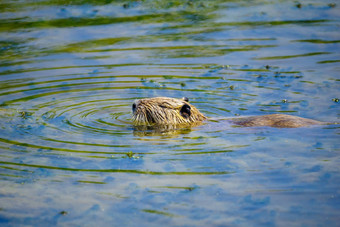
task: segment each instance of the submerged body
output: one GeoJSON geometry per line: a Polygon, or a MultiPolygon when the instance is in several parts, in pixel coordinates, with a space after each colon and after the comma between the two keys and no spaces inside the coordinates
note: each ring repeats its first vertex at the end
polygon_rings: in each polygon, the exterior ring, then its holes
{"type": "MultiPolygon", "coordinates": [[[[175,128],[179,126],[185,126],[198,125],[207,119],[197,108],[190,104],[188,98],[179,99],[164,97],[157,97],[155,98],[150,98],[137,100],[132,104],[133,114],[133,120],[135,125],[139,126],[143,125],[148,126],[159,126],[163,127],[165,126],[175,128]]],[[[269,115],[246,117],[232,118],[228,120],[234,124],[247,127],[262,126],[266,126],[282,128],[291,128],[311,126],[311,125],[326,124],[319,121],[290,115],[280,114],[271,114],[269,115]]]]}
{"type": "Polygon", "coordinates": [[[246,117],[234,118],[230,120],[235,124],[247,127],[260,126],[268,126],[280,128],[291,128],[304,127],[314,125],[318,125],[325,124],[322,122],[305,118],[295,116],[283,114],[269,114],[271,115],[254,116],[250,117],[246,117]]]}

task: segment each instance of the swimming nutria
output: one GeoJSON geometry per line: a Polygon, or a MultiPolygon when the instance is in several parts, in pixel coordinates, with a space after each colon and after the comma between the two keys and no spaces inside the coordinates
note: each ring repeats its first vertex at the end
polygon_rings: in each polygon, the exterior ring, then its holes
{"type": "MultiPolygon", "coordinates": [[[[153,98],[149,98],[137,100],[132,105],[134,125],[159,126],[193,125],[196,125],[207,119],[199,110],[189,103],[188,98],[179,99],[164,97],[157,97],[153,98]]],[[[310,126],[310,125],[325,124],[325,123],[318,121],[290,115],[280,114],[271,114],[269,115],[246,117],[241,117],[228,119],[234,124],[247,127],[258,126],[268,126],[282,128],[292,128],[310,126]]]]}

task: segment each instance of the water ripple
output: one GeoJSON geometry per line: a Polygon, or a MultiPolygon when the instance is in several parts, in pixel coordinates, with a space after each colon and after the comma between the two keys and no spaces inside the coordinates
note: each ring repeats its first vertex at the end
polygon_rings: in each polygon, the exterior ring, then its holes
{"type": "Polygon", "coordinates": [[[107,226],[109,222],[128,227],[137,223],[145,226],[174,225],[240,225],[244,226],[255,225],[337,225],[339,206],[336,202],[339,178],[338,126],[331,126],[299,129],[249,128],[236,127],[222,120],[230,117],[282,113],[286,113],[323,121],[339,121],[339,7],[335,3],[316,0],[305,2],[264,0],[246,1],[162,1],[112,1],[108,0],[88,1],[5,1],[0,2],[0,223],[11,226],[24,225],[94,225],[107,226]],[[203,125],[173,131],[146,127],[133,127],[131,120],[131,104],[137,99],[156,96],[185,97],[209,118],[203,125]],[[276,215],[279,203],[281,214],[276,215]]]}

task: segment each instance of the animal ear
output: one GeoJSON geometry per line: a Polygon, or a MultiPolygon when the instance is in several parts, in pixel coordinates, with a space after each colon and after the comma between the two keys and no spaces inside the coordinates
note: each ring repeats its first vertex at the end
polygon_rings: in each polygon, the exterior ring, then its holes
{"type": "Polygon", "coordinates": [[[189,102],[189,98],[185,97],[184,97],[181,99],[187,102],[189,102]]]}
{"type": "Polygon", "coordinates": [[[188,104],[184,104],[181,108],[180,111],[180,115],[181,113],[182,117],[187,118],[189,118],[191,114],[191,108],[188,104]]]}

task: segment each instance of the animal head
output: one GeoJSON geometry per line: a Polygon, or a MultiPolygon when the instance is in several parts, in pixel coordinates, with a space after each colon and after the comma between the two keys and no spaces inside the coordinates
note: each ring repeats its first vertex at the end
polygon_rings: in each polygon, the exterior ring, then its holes
{"type": "Polygon", "coordinates": [[[199,110],[189,103],[188,98],[179,99],[164,97],[157,97],[153,98],[149,98],[137,100],[133,103],[132,107],[133,115],[133,120],[135,125],[153,125],[157,126],[172,125],[191,124],[200,122],[206,119],[206,118],[199,110]]]}

